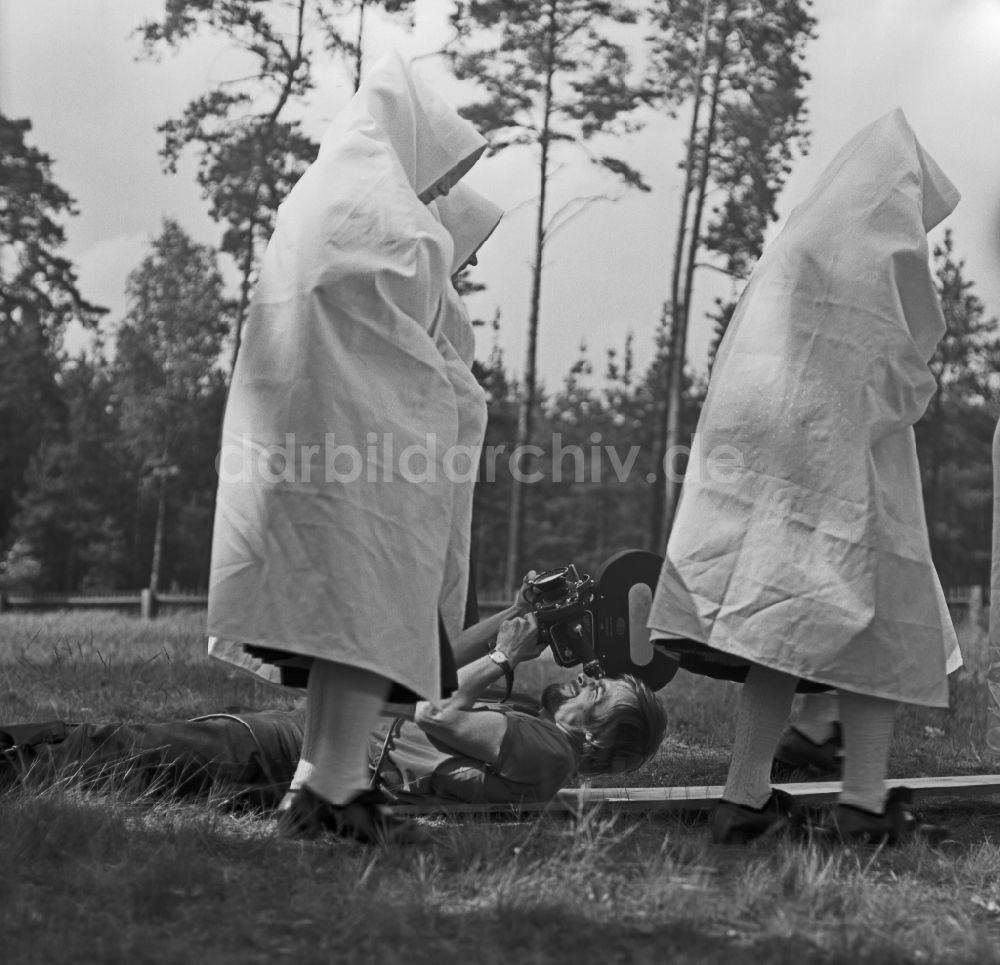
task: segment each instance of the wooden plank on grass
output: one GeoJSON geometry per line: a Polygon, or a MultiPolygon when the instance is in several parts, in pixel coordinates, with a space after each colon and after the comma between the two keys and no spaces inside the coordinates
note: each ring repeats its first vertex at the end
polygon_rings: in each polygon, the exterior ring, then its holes
{"type": "MultiPolygon", "coordinates": [[[[605,803],[627,809],[666,809],[670,810],[706,808],[718,802],[723,794],[723,786],[700,787],[636,788],[601,788],[567,789],[560,792],[559,798],[562,803],[578,807],[596,803],[605,803]]],[[[886,781],[889,787],[904,785],[913,790],[914,798],[931,797],[963,797],[981,795],[1000,794],[1000,775],[950,776],[896,779],[886,781]]],[[[834,801],[842,788],[839,781],[778,784],[773,786],[787,792],[801,804],[820,804],[834,801]]]]}
{"type": "MultiPolygon", "coordinates": [[[[708,786],[629,788],[625,787],[562,789],[554,801],[545,803],[503,804],[424,803],[395,806],[394,811],[404,814],[438,813],[455,814],[527,814],[543,812],[575,812],[598,805],[626,811],[700,810],[712,807],[722,797],[723,785],[708,786]]],[[[1000,774],[977,776],[952,776],[894,779],[887,782],[890,787],[904,785],[911,789],[915,798],[960,797],[1000,795],[1000,774]]],[[[778,784],[774,786],[787,792],[801,804],[816,805],[834,801],[842,788],[839,781],[778,784]]]]}

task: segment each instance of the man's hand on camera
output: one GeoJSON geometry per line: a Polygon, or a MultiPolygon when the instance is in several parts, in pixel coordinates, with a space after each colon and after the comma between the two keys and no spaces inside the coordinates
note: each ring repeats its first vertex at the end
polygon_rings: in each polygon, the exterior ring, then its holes
{"type": "Polygon", "coordinates": [[[546,649],[545,645],[539,643],[538,626],[534,614],[524,616],[514,617],[504,622],[501,626],[497,636],[495,650],[507,657],[512,667],[520,663],[537,658],[546,649]]]}
{"type": "Polygon", "coordinates": [[[514,611],[518,614],[526,614],[531,612],[532,608],[530,603],[527,598],[527,590],[529,581],[537,575],[537,571],[532,569],[525,576],[522,581],[513,605],[514,611]]]}

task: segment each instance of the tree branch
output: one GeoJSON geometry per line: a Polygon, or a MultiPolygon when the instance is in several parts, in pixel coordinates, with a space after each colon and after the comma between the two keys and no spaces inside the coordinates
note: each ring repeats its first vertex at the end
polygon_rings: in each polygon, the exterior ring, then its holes
{"type": "Polygon", "coordinates": [[[545,230],[545,240],[546,244],[557,234],[594,204],[601,201],[608,201],[616,204],[624,195],[624,191],[614,196],[603,194],[573,198],[554,213],[549,220],[545,230]],[[576,210],[569,210],[574,206],[576,210]]]}

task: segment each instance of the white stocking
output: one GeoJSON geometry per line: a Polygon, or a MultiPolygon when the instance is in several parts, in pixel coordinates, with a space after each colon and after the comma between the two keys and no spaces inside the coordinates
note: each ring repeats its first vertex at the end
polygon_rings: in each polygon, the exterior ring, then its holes
{"type": "Polygon", "coordinates": [[[752,664],[741,692],[731,760],[724,793],[725,800],[753,808],[761,808],[771,794],[770,773],[775,750],[788,718],[797,682],[796,677],[758,665],[752,664]]]}
{"type": "Polygon", "coordinates": [[[841,724],[844,742],[843,785],[840,801],[874,813],[883,813],[886,795],[885,778],[896,710],[896,702],[882,698],[840,691],[841,724]]]}
{"type": "Polygon", "coordinates": [[[343,664],[314,659],[310,669],[307,692],[303,750],[291,786],[296,789],[303,786],[334,805],[342,805],[369,785],[368,739],[391,687],[391,681],[375,673],[343,664]]]}

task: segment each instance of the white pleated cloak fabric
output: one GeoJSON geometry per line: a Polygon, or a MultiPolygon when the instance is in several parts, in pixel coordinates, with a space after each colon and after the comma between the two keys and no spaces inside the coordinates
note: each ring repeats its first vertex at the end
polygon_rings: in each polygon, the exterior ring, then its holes
{"type": "Polygon", "coordinates": [[[470,397],[457,395],[447,360],[434,334],[454,307],[449,272],[454,254],[450,235],[419,197],[444,177],[459,178],[486,148],[482,137],[392,54],[377,63],[324,137],[318,157],[282,204],[261,268],[227,404],[214,532],[208,622],[211,654],[275,681],[276,670],[243,650],[244,645],[348,664],[386,676],[419,696],[436,697],[441,692],[438,614],[456,500],[466,484],[449,480],[445,458],[459,441],[470,397]]]}
{"type": "MultiPolygon", "coordinates": [[[[471,368],[475,354],[475,336],[472,324],[463,302],[455,290],[450,286],[450,297],[435,334],[437,345],[446,361],[448,374],[456,397],[460,416],[457,447],[449,468],[462,484],[456,487],[451,537],[447,552],[440,608],[442,620],[449,638],[453,640],[463,627],[468,593],[474,488],[472,484],[477,473],[486,424],[485,394],[473,375],[471,368]]],[[[438,198],[434,203],[438,216],[453,240],[454,248],[451,275],[460,270],[491,235],[502,217],[502,209],[466,185],[459,184],[445,197],[438,198]]]]}
{"type": "Polygon", "coordinates": [[[960,664],[957,641],[930,554],[912,426],[923,413],[936,387],[927,363],[946,328],[930,270],[926,233],[955,208],[958,192],[917,140],[902,112],[895,110],[861,131],[842,149],[757,264],[720,349],[690,456],[689,466],[649,620],[653,637],[692,639],[725,654],[848,691],[936,707],[947,705],[946,654],[952,669],[960,664]]]}

